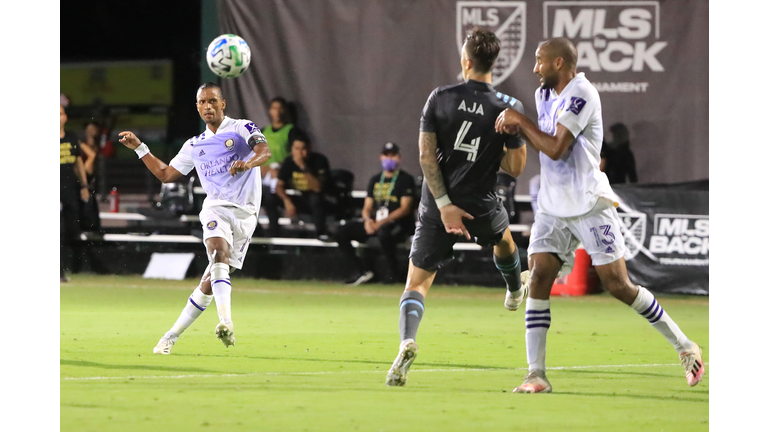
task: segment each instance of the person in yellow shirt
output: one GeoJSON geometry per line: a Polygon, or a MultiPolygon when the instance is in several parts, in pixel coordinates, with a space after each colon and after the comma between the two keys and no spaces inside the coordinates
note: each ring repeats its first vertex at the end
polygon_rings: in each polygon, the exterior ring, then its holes
{"type": "MultiPolygon", "coordinates": [[[[270,166],[274,163],[281,163],[290,155],[291,149],[291,144],[296,136],[302,133],[295,125],[295,116],[293,106],[281,97],[275,97],[270,101],[269,114],[272,123],[265,127],[262,131],[268,142],[272,156],[264,166],[270,166]]],[[[262,170],[262,176],[266,176],[267,170],[262,170]]]]}

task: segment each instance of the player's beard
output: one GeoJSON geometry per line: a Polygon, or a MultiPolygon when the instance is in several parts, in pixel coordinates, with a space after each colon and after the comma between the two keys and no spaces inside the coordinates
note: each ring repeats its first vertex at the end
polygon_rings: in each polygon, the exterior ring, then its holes
{"type": "Polygon", "coordinates": [[[557,84],[557,76],[541,76],[542,80],[542,88],[545,89],[554,89],[557,84]]]}

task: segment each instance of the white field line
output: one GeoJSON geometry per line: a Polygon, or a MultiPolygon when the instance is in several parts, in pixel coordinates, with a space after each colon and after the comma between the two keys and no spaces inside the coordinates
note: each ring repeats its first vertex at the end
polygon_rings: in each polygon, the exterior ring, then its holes
{"type": "MultiPolygon", "coordinates": [[[[238,374],[201,374],[179,375],[141,376],[107,377],[109,376],[83,377],[63,377],[62,380],[69,381],[112,380],[145,379],[174,379],[197,378],[219,378],[260,376],[280,376],[303,375],[348,374],[385,374],[387,370],[365,370],[363,371],[329,371],[307,372],[258,372],[238,374]]],[[[668,364],[634,364],[612,365],[593,365],[550,367],[546,370],[602,369],[609,368],[665,367],[668,366],[677,366],[680,364],[674,363],[668,364]]],[[[492,372],[503,371],[528,370],[526,366],[517,368],[447,368],[425,369],[413,369],[412,372],[463,372],[470,371],[481,372],[488,371],[492,372]]]]}

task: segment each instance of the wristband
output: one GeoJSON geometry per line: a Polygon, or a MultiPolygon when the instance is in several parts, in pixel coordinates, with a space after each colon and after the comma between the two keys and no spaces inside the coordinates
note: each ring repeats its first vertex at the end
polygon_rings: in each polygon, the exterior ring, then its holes
{"type": "Polygon", "coordinates": [[[142,142],[139,146],[135,149],[134,150],[138,156],[139,160],[145,156],[150,153],[150,151],[147,145],[142,142]]]}
{"type": "Polygon", "coordinates": [[[444,195],[435,199],[438,208],[441,208],[446,206],[452,203],[447,193],[444,195]]]}

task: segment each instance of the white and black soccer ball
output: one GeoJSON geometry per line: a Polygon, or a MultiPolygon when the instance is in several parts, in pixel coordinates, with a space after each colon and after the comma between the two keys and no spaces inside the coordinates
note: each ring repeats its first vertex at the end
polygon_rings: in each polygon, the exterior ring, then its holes
{"type": "Polygon", "coordinates": [[[224,78],[234,78],[239,76],[249,67],[251,55],[250,49],[246,41],[236,35],[230,34],[225,34],[217,37],[209,45],[206,56],[207,63],[210,69],[218,76],[224,78]]]}

